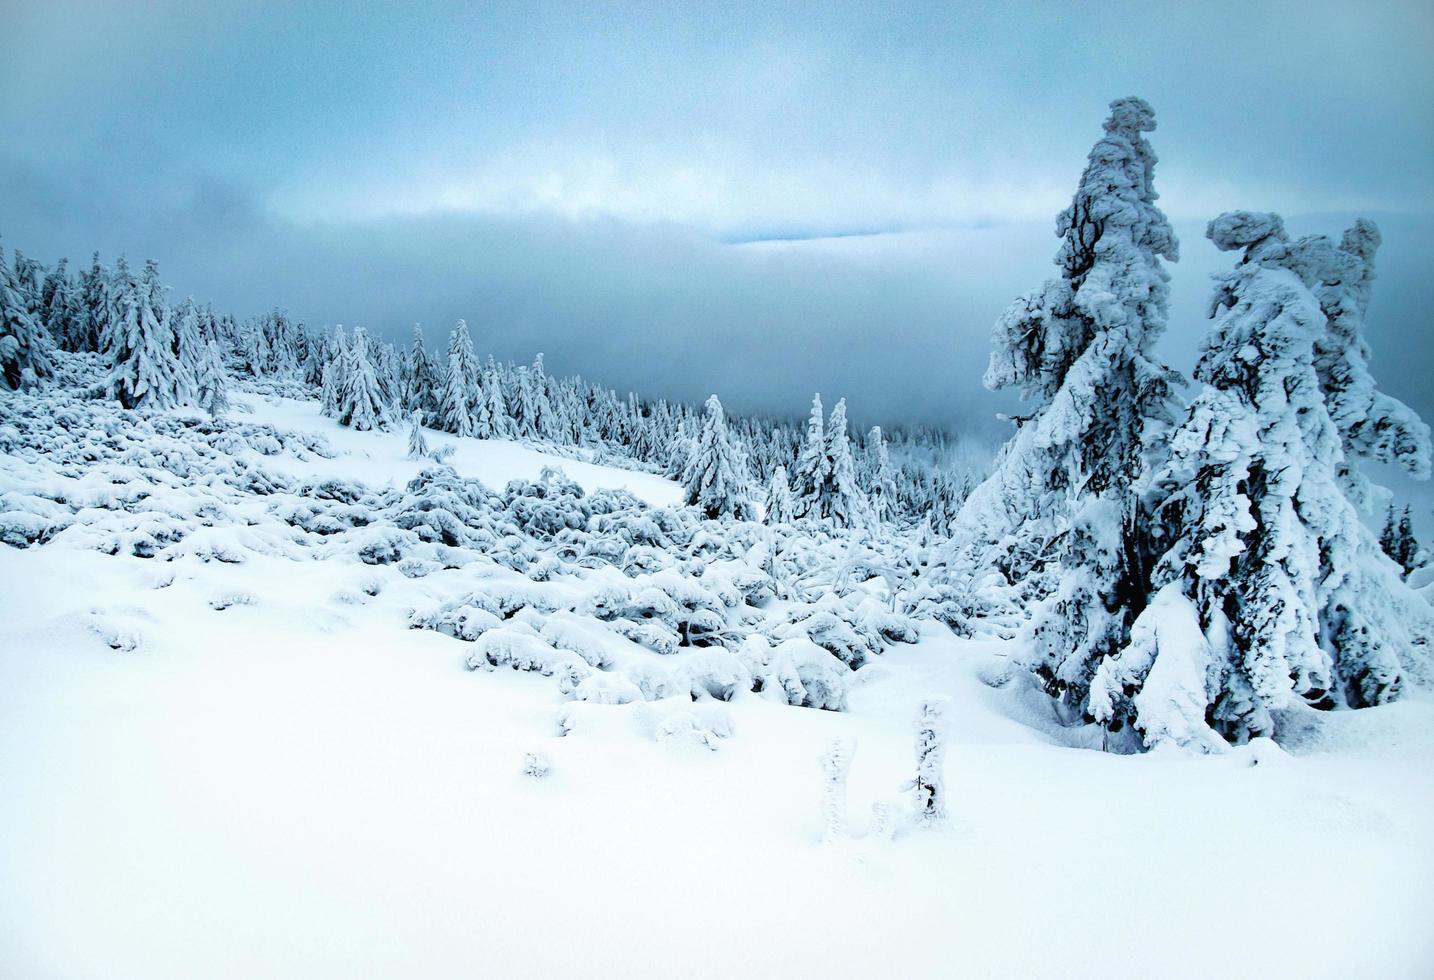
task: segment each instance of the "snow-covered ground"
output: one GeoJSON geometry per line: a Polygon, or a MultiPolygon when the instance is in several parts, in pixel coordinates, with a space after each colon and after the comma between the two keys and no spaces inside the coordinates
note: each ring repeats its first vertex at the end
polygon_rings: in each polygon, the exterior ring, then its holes
{"type": "MultiPolygon", "coordinates": [[[[1328,714],[1287,752],[1265,741],[1209,757],[1164,750],[1130,758],[1072,747],[997,642],[963,641],[928,623],[918,644],[894,646],[854,674],[846,712],[794,708],[742,691],[727,703],[678,697],[615,705],[571,700],[539,673],[466,670],[473,644],[409,624],[409,617],[477,581],[473,565],[411,578],[393,566],[253,554],[238,564],[186,552],[166,562],[68,545],[63,534],[48,546],[0,549],[0,976],[127,977],[1136,976],[1426,977],[1434,973],[1434,701],[1419,692],[1392,706],[1328,714]],[[867,837],[872,803],[902,801],[914,768],[912,722],[921,698],[949,695],[952,731],[946,771],[951,819],[933,830],[902,826],[893,841],[867,837]],[[848,796],[852,840],[823,844],[818,754],[838,735],[857,740],[848,796]],[[670,738],[675,716],[694,717],[709,740],[670,738]],[[545,754],[552,772],[540,780],[523,773],[526,753],[545,754]]],[[[340,475],[399,488],[422,467],[404,458],[404,436],[353,433],[319,417],[312,403],[245,397],[256,413],[237,418],[323,432],[337,458],[273,457],[265,465],[305,479],[340,475]]],[[[450,463],[496,487],[554,464],[587,489],[626,488],[654,505],[676,501],[676,487],[654,476],[560,460],[518,445],[465,440],[450,463]]]]}

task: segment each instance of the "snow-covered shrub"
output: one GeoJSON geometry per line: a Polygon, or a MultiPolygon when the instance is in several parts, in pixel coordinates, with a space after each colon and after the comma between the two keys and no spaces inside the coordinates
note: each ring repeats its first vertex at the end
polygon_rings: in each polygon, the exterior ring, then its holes
{"type": "Polygon", "coordinates": [[[916,720],[916,774],[911,784],[915,798],[915,812],[918,821],[928,825],[944,819],[946,812],[946,800],[944,780],[944,762],[946,750],[949,702],[944,698],[930,698],[922,701],[916,720]]]}
{"type": "Polygon", "coordinates": [[[822,773],[821,796],[823,823],[823,843],[833,843],[846,837],[847,803],[847,778],[855,745],[849,739],[839,738],[833,740],[819,758],[822,773]]]}

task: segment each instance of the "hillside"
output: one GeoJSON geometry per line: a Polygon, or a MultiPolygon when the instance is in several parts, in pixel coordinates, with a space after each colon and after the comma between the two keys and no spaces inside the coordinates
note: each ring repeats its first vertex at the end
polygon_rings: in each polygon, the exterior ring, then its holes
{"type": "MultiPolygon", "coordinates": [[[[1304,713],[1281,747],[1264,738],[1208,756],[1168,748],[1132,758],[1091,751],[1098,727],[1063,728],[1008,642],[959,639],[940,623],[891,614],[879,575],[811,600],[777,597],[763,577],[762,541],[712,540],[713,522],[685,524],[676,485],[650,474],[583,463],[510,442],[428,435],[431,447],[459,444],[444,468],[407,459],[404,433],[356,432],[321,416],[316,402],[236,390],[230,423],[187,414],[126,412],[56,389],[0,397],[0,496],[8,545],[0,556],[0,956],[16,974],[79,977],[296,976],[630,976],[634,966],[680,976],[878,975],[1419,976],[1434,954],[1425,918],[1434,900],[1434,702],[1417,690],[1398,703],[1355,712],[1304,713]],[[948,821],[930,828],[910,822],[914,719],[923,698],[949,697],[948,821]],[[837,737],[854,742],[845,833],[826,840],[819,757],[837,737]],[[441,507],[464,518],[461,531],[488,541],[444,540],[441,507]],[[875,803],[892,806],[884,831],[872,824],[875,803]],[[523,506],[519,535],[504,525],[523,506]]],[[[834,538],[828,555],[815,539],[809,568],[834,577],[848,545],[834,538]]]]}

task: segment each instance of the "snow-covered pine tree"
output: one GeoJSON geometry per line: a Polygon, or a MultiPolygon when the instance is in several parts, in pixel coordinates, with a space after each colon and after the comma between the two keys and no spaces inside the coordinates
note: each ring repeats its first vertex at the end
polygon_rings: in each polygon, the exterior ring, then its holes
{"type": "Polygon", "coordinates": [[[830,475],[830,462],[827,450],[827,443],[823,408],[819,392],[814,397],[805,437],[793,469],[794,517],[820,516],[820,494],[830,475]]]}
{"type": "Polygon", "coordinates": [[[927,698],[921,702],[915,722],[916,774],[911,784],[915,794],[915,813],[919,823],[929,825],[942,821],[946,815],[946,797],[944,783],[944,766],[947,737],[947,712],[949,703],[946,698],[927,698]]]}
{"type": "Polygon", "coordinates": [[[210,338],[202,342],[202,352],[196,367],[195,399],[198,406],[215,418],[222,418],[229,409],[228,377],[217,340],[210,338]]]}
{"type": "Polygon", "coordinates": [[[1414,571],[1419,565],[1419,555],[1420,549],[1413,530],[1411,508],[1407,504],[1398,524],[1396,554],[1393,556],[1406,575],[1414,571]]]}
{"type": "Polygon", "coordinates": [[[818,491],[814,515],[831,521],[834,526],[844,528],[859,526],[865,522],[867,515],[866,500],[859,487],[849,440],[845,401],[843,397],[835,405],[825,427],[825,477],[818,491]]]}
{"type": "Polygon", "coordinates": [[[342,324],[337,323],[326,347],[324,365],[322,371],[320,398],[320,412],[327,417],[338,418],[340,394],[344,387],[347,362],[348,340],[342,324]]]}
{"type": "Polygon", "coordinates": [[[55,345],[64,350],[77,350],[83,341],[79,335],[83,327],[79,300],[75,286],[68,274],[68,259],[62,258],[46,277],[41,290],[41,323],[48,330],[55,345]]]}
{"type": "Polygon", "coordinates": [[[1206,234],[1221,250],[1245,250],[1237,268],[1218,279],[1212,310],[1216,323],[1203,345],[1195,376],[1205,385],[1172,438],[1169,458],[1156,480],[1155,538],[1166,548],[1153,573],[1154,596],[1135,622],[1128,647],[1102,661],[1090,685],[1090,713],[1104,725],[1130,719],[1149,745],[1164,741],[1218,748],[1219,735],[1230,741],[1278,734],[1276,717],[1283,708],[1373,705],[1397,697],[1404,680],[1406,658],[1427,658],[1434,617],[1427,604],[1404,586],[1346,495],[1340,430],[1332,418],[1316,364],[1316,345],[1329,329],[1316,292],[1320,285],[1345,280],[1358,261],[1320,235],[1290,242],[1278,215],[1235,211],[1212,221],[1206,234]]]}
{"type": "Polygon", "coordinates": [[[12,390],[30,385],[52,373],[51,355],[52,343],[50,336],[32,312],[30,304],[9,266],[4,261],[3,249],[0,249],[0,379],[12,390]]]}
{"type": "Polygon", "coordinates": [[[206,347],[201,340],[198,309],[191,296],[187,297],[172,313],[172,340],[176,362],[176,397],[181,404],[198,404],[199,374],[206,347]]]}
{"type": "Polygon", "coordinates": [[[1104,135],[1093,147],[1071,205],[1057,217],[1059,276],[1015,302],[996,324],[986,385],[993,389],[1016,386],[1033,407],[999,457],[989,478],[969,496],[955,530],[956,567],[997,567],[1033,606],[1030,640],[1034,670],[1071,720],[1085,716],[1087,688],[1096,664],[1125,645],[1131,621],[1143,605],[1147,586],[1136,520],[1137,491],[1146,475],[1146,442],[1173,420],[1171,384],[1179,377],[1156,359],[1152,349],[1167,320],[1168,276],[1161,261],[1178,259],[1177,239],[1156,202],[1152,173],[1157,158],[1143,134],[1156,128],[1153,110],[1142,99],[1124,98],[1111,103],[1104,135]]]}
{"type": "Polygon", "coordinates": [[[113,304],[109,294],[111,282],[110,272],[101,265],[98,251],[93,254],[91,268],[81,273],[79,292],[79,316],[82,322],[78,326],[75,346],[69,349],[77,351],[97,351],[101,349],[102,340],[113,304]]]}
{"type": "Polygon", "coordinates": [[[469,437],[475,434],[473,411],[475,400],[473,391],[476,363],[466,321],[460,318],[450,335],[447,362],[438,399],[437,427],[460,436],[469,437]]]}
{"type": "Polygon", "coordinates": [[[490,354],[482,374],[478,409],[475,421],[475,435],[480,438],[502,438],[509,434],[510,428],[503,391],[503,385],[493,358],[490,354]]]}
{"type": "Polygon", "coordinates": [[[406,412],[421,411],[427,417],[435,413],[437,404],[436,393],[437,386],[433,364],[425,348],[421,326],[415,322],[412,333],[412,342],[401,365],[401,380],[399,398],[400,408],[406,412]]]}
{"type": "Polygon", "coordinates": [[[1339,430],[1346,459],[1341,476],[1347,494],[1356,506],[1366,510],[1373,499],[1369,482],[1356,468],[1357,457],[1400,466],[1416,479],[1428,479],[1431,466],[1431,430],[1408,406],[1378,390],[1369,369],[1370,350],[1362,334],[1371,295],[1375,254],[1382,240],[1375,222],[1361,218],[1344,233],[1339,249],[1349,260],[1333,281],[1320,283],[1314,290],[1327,320],[1326,330],[1316,343],[1315,365],[1332,421],[1339,430]]]}
{"type": "Polygon", "coordinates": [[[388,413],[369,353],[369,346],[366,332],[362,326],[355,328],[345,356],[342,384],[338,392],[338,405],[337,422],[360,431],[388,428],[388,413]]]}
{"type": "Polygon", "coordinates": [[[765,501],[765,523],[772,525],[789,523],[794,520],[794,502],[785,466],[779,464],[773,471],[767,490],[765,501]]]}
{"type": "Polygon", "coordinates": [[[534,362],[527,375],[531,433],[541,438],[557,441],[561,427],[549,396],[549,380],[545,372],[544,354],[540,352],[535,356],[534,362]]]}
{"type": "Polygon", "coordinates": [[[156,262],[148,261],[141,277],[131,276],[122,257],[117,264],[111,290],[115,311],[109,320],[104,352],[113,363],[108,392],[126,408],[146,407],[165,408],[175,405],[180,398],[181,370],[175,352],[171,319],[163,294],[165,288],[159,280],[156,262]]]}
{"type": "Polygon", "coordinates": [[[749,483],[744,459],[730,437],[720,401],[714,393],[705,404],[706,414],[694,448],[688,459],[680,480],[684,490],[686,503],[699,507],[708,518],[737,517],[745,516],[749,508],[746,494],[749,483]]]}
{"type": "Polygon", "coordinates": [[[410,412],[409,419],[410,428],[408,446],[408,458],[414,460],[427,459],[430,451],[423,432],[423,416],[421,410],[415,409],[410,412]]]}
{"type": "Polygon", "coordinates": [[[869,496],[873,516],[879,521],[889,521],[895,516],[896,502],[895,478],[891,463],[889,450],[881,428],[875,425],[868,434],[867,444],[869,483],[869,496]]]}

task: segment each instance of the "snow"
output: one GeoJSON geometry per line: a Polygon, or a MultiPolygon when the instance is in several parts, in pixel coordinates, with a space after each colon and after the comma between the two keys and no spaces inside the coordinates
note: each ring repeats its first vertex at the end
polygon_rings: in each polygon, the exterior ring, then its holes
{"type": "MultiPolygon", "coordinates": [[[[522,608],[502,630],[561,637],[560,647],[666,670],[698,689],[757,669],[849,678],[844,712],[794,708],[765,692],[634,701],[621,673],[586,675],[593,697],[570,701],[562,676],[465,666],[477,646],[409,621],[488,582],[491,568],[468,565],[418,577],[351,559],[297,560],[244,544],[261,530],[222,526],[195,531],[170,561],[99,553],[74,540],[0,552],[0,956],[6,977],[288,977],[1179,976],[1423,977],[1434,967],[1434,840],[1434,699],[1416,690],[1394,705],[1301,716],[1308,730],[1206,756],[1168,750],[1117,757],[1078,743],[1094,729],[1061,729],[1008,642],[962,640],[928,621],[917,644],[888,646],[852,673],[799,629],[770,650],[754,632],[734,656],[713,649],[663,656],[627,641],[583,614],[522,608]],[[912,727],[923,700],[947,697],[946,822],[924,829],[911,824],[912,727]],[[821,755],[840,737],[852,747],[845,838],[824,845],[821,755]],[[881,808],[894,815],[889,832],[872,826],[881,808]]],[[[406,458],[407,434],[353,433],[320,416],[315,403],[237,393],[235,420],[322,434],[336,457],[263,456],[268,469],[400,488],[424,466],[406,458]]],[[[653,505],[675,504],[680,488],[659,477],[556,458],[513,442],[463,440],[426,431],[431,446],[455,445],[452,466],[496,489],[555,464],[586,489],[625,488],[653,505]]],[[[690,602],[676,573],[658,572],[653,585],[690,602]]],[[[576,585],[535,581],[526,588],[553,597],[576,585]]]]}

